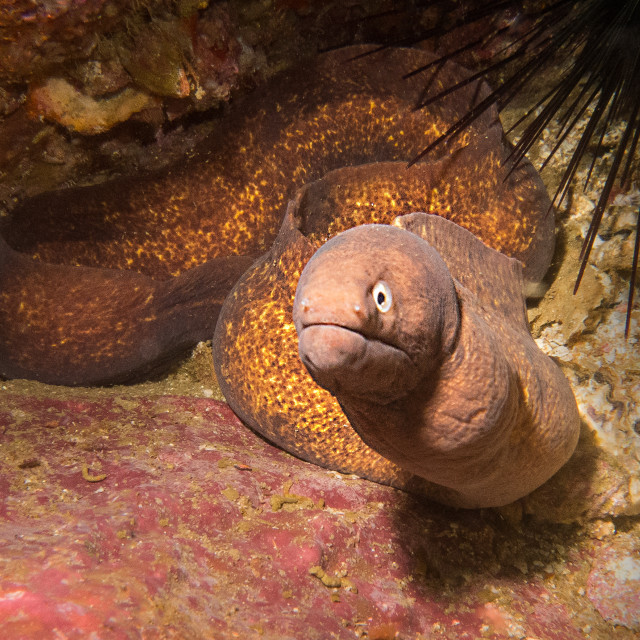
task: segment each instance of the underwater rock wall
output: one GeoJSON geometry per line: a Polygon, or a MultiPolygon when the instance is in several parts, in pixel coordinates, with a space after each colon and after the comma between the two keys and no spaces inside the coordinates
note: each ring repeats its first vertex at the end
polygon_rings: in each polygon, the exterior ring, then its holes
{"type": "Polygon", "coordinates": [[[162,638],[345,638],[533,638],[563,640],[631,640],[640,629],[638,575],[632,573],[638,548],[629,531],[615,536],[602,525],[583,528],[510,521],[507,511],[457,511],[419,502],[397,490],[319,468],[289,456],[246,429],[224,404],[211,399],[173,396],[137,398],[113,393],[98,398],[83,390],[30,397],[5,391],[0,417],[3,456],[0,460],[0,635],[7,638],[162,638]]]}

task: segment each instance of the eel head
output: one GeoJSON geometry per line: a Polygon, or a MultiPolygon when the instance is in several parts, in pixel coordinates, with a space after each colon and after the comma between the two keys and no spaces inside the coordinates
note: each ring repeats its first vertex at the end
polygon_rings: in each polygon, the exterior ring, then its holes
{"type": "Polygon", "coordinates": [[[298,284],[294,303],[293,316],[299,339],[299,356],[313,379],[339,399],[356,398],[379,404],[387,404],[407,395],[426,377],[434,374],[442,360],[453,350],[459,322],[458,302],[452,277],[440,256],[429,244],[411,232],[387,225],[363,225],[338,234],[319,249],[305,267],[298,284]]]}

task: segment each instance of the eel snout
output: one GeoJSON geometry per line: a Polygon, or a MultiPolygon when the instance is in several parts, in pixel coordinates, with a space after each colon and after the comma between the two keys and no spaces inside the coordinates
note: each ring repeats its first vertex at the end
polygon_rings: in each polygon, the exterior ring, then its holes
{"type": "Polygon", "coordinates": [[[357,332],[345,327],[327,324],[316,324],[303,327],[299,330],[299,353],[301,360],[317,384],[336,395],[367,399],[380,404],[386,404],[406,394],[418,381],[418,370],[405,353],[396,347],[374,339],[370,339],[357,332]]]}

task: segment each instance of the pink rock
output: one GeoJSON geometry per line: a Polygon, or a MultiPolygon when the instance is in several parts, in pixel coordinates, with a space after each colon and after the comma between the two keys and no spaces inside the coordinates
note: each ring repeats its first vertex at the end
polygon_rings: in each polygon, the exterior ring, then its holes
{"type": "Polygon", "coordinates": [[[130,398],[111,396],[52,398],[4,394],[0,413],[0,637],[16,640],[96,638],[259,638],[267,639],[386,638],[440,637],[462,639],[516,637],[577,640],[584,636],[574,625],[568,605],[546,588],[543,575],[524,575],[514,567],[529,543],[492,512],[463,512],[420,502],[399,491],[309,465],[266,443],[241,424],[224,403],[183,397],[130,398]]]}
{"type": "Polygon", "coordinates": [[[640,631],[640,541],[627,534],[617,534],[613,539],[612,544],[597,551],[595,561],[587,582],[587,595],[604,619],[617,625],[622,625],[632,630],[640,631]]]}

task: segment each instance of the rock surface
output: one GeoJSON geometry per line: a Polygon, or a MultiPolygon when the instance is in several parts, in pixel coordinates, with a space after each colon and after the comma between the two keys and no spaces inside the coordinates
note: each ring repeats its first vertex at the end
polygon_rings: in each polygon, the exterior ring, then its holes
{"type": "Polygon", "coordinates": [[[640,543],[637,538],[626,534],[618,535],[611,546],[604,546],[597,551],[594,564],[589,576],[587,586],[587,595],[603,618],[609,622],[629,628],[640,630],[640,543]]]}
{"type": "Polygon", "coordinates": [[[448,638],[631,639],[637,630],[637,599],[627,598],[635,613],[611,614],[603,591],[613,569],[606,551],[622,539],[611,526],[595,544],[591,531],[574,526],[542,524],[510,517],[510,511],[456,511],[416,500],[396,490],[315,467],[274,448],[244,427],[223,403],[211,399],[176,396],[139,397],[37,386],[38,394],[11,394],[11,382],[0,389],[0,637],[20,639],[51,638],[357,638],[448,638]]]}

